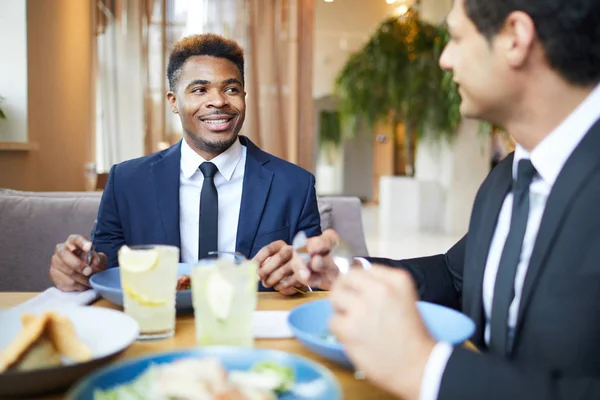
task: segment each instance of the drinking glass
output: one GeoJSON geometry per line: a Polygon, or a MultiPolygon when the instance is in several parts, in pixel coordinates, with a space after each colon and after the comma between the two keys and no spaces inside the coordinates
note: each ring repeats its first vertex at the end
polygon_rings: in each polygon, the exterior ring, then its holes
{"type": "Polygon", "coordinates": [[[175,329],[176,310],[175,305],[179,249],[173,246],[159,245],[149,245],[145,246],[121,247],[118,253],[121,283],[123,289],[124,311],[138,322],[140,329],[139,339],[159,339],[173,336],[175,329]]]}
{"type": "Polygon", "coordinates": [[[226,345],[248,347],[253,347],[252,319],[257,303],[257,296],[258,278],[257,274],[258,264],[254,261],[247,260],[244,256],[238,253],[218,252],[212,252],[217,258],[200,260],[192,269],[191,284],[195,320],[196,340],[198,345],[226,345]]]}

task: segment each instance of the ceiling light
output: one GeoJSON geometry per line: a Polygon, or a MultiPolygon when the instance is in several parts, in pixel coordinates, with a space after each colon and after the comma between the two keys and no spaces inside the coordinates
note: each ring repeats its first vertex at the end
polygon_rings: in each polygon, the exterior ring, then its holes
{"type": "Polygon", "coordinates": [[[400,16],[404,15],[408,12],[409,8],[407,5],[401,5],[395,9],[394,12],[394,13],[396,16],[400,16]]]}
{"type": "Polygon", "coordinates": [[[395,0],[386,0],[386,3],[389,4],[393,4],[397,1],[395,0]]]}

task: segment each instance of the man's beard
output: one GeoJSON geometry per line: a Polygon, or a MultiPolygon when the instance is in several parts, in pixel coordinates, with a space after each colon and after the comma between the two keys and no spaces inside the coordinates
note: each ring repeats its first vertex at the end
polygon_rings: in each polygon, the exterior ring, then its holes
{"type": "Polygon", "coordinates": [[[215,154],[220,154],[225,151],[234,144],[235,141],[238,140],[238,134],[236,133],[235,135],[226,138],[222,140],[214,141],[207,141],[200,137],[195,138],[200,146],[200,147],[209,152],[215,154]]]}

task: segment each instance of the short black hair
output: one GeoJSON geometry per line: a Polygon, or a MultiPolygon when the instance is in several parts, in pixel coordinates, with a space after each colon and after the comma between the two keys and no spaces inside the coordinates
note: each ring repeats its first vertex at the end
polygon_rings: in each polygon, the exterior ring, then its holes
{"type": "Polygon", "coordinates": [[[535,25],[536,31],[550,66],[571,84],[585,86],[600,82],[600,0],[454,0],[465,1],[466,13],[480,32],[490,40],[501,30],[509,14],[515,11],[521,11],[527,13],[532,19],[535,25]]]}
{"type": "Polygon", "coordinates": [[[242,78],[242,84],[244,84],[244,53],[242,48],[234,41],[219,35],[213,34],[200,34],[188,36],[182,39],[176,43],[170,55],[167,70],[167,77],[169,82],[170,90],[174,90],[180,75],[181,69],[188,58],[195,56],[210,56],[220,58],[224,58],[234,63],[240,71],[242,78]]]}

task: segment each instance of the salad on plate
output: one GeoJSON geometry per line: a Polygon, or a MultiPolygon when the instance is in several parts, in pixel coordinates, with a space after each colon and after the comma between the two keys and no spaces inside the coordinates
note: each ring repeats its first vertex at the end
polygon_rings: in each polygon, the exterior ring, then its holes
{"type": "Polygon", "coordinates": [[[295,382],[294,373],[292,369],[271,361],[264,361],[256,363],[250,370],[235,370],[227,371],[219,359],[210,357],[203,358],[183,358],[170,363],[154,364],[147,369],[133,381],[107,390],[94,390],[94,400],[135,400],[139,399],[158,400],[273,400],[292,389],[295,382]]]}

